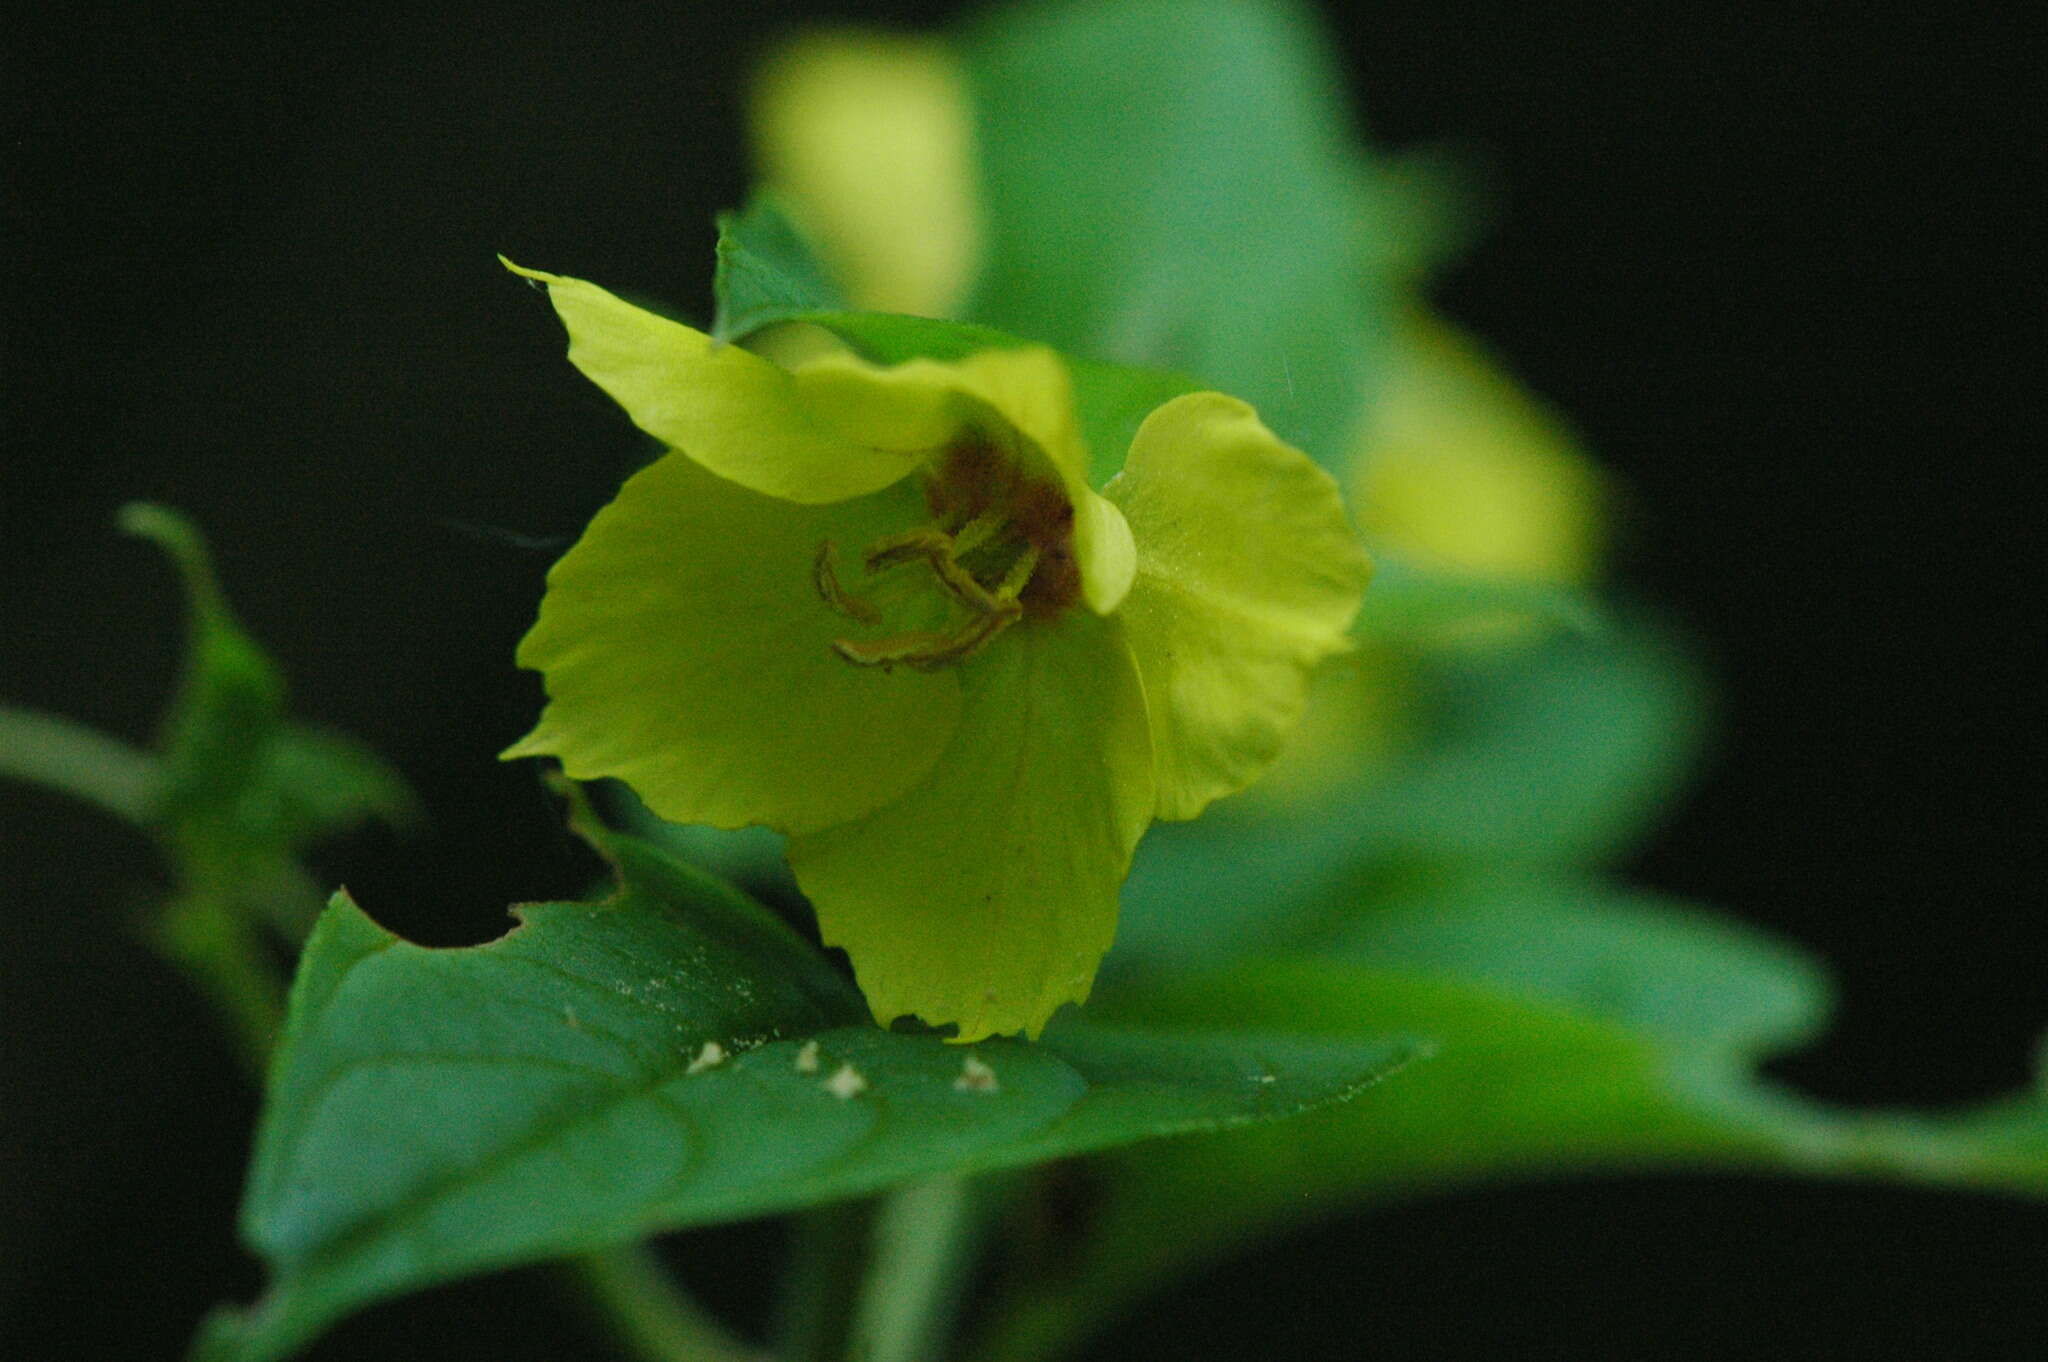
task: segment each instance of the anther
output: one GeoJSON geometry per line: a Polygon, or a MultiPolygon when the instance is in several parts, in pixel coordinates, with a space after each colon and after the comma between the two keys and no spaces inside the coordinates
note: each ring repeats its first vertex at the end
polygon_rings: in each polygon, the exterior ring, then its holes
{"type": "Polygon", "coordinates": [[[868,601],[844,590],[840,583],[836,567],[837,549],[833,541],[827,540],[821,544],[814,560],[813,571],[814,586],[819,596],[836,612],[862,623],[872,625],[880,622],[880,612],[868,601]]]}
{"type": "Polygon", "coordinates": [[[831,644],[836,653],[851,664],[888,670],[899,664],[921,670],[933,670],[966,661],[1022,616],[1022,609],[1014,602],[1005,602],[1002,609],[978,616],[952,634],[918,631],[872,640],[837,639],[831,644]]]}

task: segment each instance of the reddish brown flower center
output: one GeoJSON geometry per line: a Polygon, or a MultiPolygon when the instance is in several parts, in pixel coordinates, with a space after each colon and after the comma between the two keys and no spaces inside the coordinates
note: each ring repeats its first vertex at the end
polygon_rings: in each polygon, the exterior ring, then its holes
{"type": "MultiPolygon", "coordinates": [[[[934,523],[877,541],[865,550],[862,561],[869,577],[923,564],[953,605],[957,623],[946,629],[905,631],[870,639],[834,639],[834,650],[852,664],[888,668],[899,664],[927,670],[957,664],[972,656],[1021,618],[1052,618],[1080,598],[1080,579],[1072,541],[1074,510],[1057,483],[1034,476],[985,438],[969,437],[949,448],[925,474],[924,492],[934,523]]],[[[883,612],[865,597],[848,590],[840,579],[836,545],[823,543],[814,562],[814,585],[821,599],[841,614],[861,624],[880,625],[883,612]]]]}

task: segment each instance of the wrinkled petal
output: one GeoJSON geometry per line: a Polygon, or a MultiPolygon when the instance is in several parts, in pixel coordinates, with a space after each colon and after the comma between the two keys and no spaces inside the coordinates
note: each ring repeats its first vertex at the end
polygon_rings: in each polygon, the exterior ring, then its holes
{"type": "Polygon", "coordinates": [[[1115,931],[1119,887],[1153,806],[1152,764],[1142,690],[1116,623],[1074,611],[1058,621],[1020,625],[965,668],[966,704],[951,744],[928,781],[865,819],[790,840],[790,866],[816,908],[824,939],[846,948],[877,1019],[915,1015],[934,1025],[957,1023],[961,1041],[1024,1030],[1034,1036],[1059,1005],[1084,999],[1115,931]]]}
{"type": "Polygon", "coordinates": [[[623,779],[662,818],[730,827],[759,823],[796,833],[866,815],[923,781],[952,736],[961,708],[960,683],[952,672],[876,671],[850,666],[831,651],[831,641],[850,632],[849,620],[827,608],[814,586],[813,565],[821,542],[858,546],[917,522],[922,501],[908,484],[832,506],[804,506],[767,497],[716,477],[682,455],[670,454],[632,477],[551,572],[538,621],[519,647],[518,662],[543,673],[550,701],[537,728],[505,756],[557,756],[571,777],[623,779]]]}
{"type": "Polygon", "coordinates": [[[1190,819],[1214,799],[1246,786],[1272,762],[1303,708],[1310,667],[1343,648],[1369,574],[1369,562],[1350,526],[1333,479],[1266,429],[1249,406],[1219,393],[1195,393],[1174,399],[1151,413],[1134,439],[1125,469],[1106,491],[1128,519],[1137,544],[1136,578],[1120,611],[1150,707],[1160,818],[1190,819]]]}
{"type": "Polygon", "coordinates": [[[980,248],[972,157],[972,115],[959,62],[940,40],[843,31],[802,38],[772,58],[756,85],[752,110],[757,162],[765,179],[805,222],[856,308],[936,317],[950,315],[965,291],[980,248]]]}
{"type": "Polygon", "coordinates": [[[757,492],[805,503],[829,503],[874,492],[902,478],[929,457],[931,444],[909,442],[926,436],[940,420],[929,408],[941,400],[926,388],[899,389],[876,401],[888,419],[860,440],[850,436],[846,424],[819,416],[795,377],[766,359],[636,307],[587,282],[506,264],[516,273],[543,283],[570,336],[569,358],[576,367],[617,401],[639,428],[725,478],[757,492]]]}

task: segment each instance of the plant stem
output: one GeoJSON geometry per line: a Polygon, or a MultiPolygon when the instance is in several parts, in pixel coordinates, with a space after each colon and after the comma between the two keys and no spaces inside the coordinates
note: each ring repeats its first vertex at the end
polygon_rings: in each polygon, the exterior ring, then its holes
{"type": "Polygon", "coordinates": [[[960,1300],[976,1229],[975,1200],[964,1179],[942,1175],[906,1185],[885,1197],[875,1221],[869,1268],[855,1304],[848,1355],[859,1362],[928,1362],[942,1355],[960,1300]]]}
{"type": "Polygon", "coordinates": [[[69,719],[39,712],[0,706],[0,775],[57,790],[95,805],[138,826],[146,824],[155,800],[159,780],[155,758],[144,752],[69,719]]]}
{"type": "Polygon", "coordinates": [[[585,1254],[563,1264],[625,1351],[639,1362],[758,1362],[763,1355],[736,1338],[677,1285],[644,1242],[585,1254]]]}
{"type": "Polygon", "coordinates": [[[849,1324],[861,1283],[862,1265],[875,1222],[875,1204],[871,1201],[854,1201],[816,1207],[793,1219],[790,1259],[783,1275],[772,1334],[775,1356],[783,1362],[837,1362],[847,1354],[849,1324]]]}
{"type": "Polygon", "coordinates": [[[169,901],[147,931],[159,951],[182,971],[213,1007],[235,1042],[245,1065],[260,1086],[283,1023],[285,985],[249,925],[211,894],[186,894],[169,901]]]}

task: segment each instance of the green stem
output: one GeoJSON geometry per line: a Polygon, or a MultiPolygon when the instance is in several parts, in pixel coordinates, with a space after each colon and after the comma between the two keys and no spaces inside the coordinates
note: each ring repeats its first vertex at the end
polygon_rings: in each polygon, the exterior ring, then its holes
{"type": "Polygon", "coordinates": [[[876,1216],[873,1201],[854,1201],[816,1207],[793,1219],[790,1259],[783,1275],[772,1334],[775,1355],[784,1362],[835,1362],[846,1355],[848,1328],[861,1282],[861,1268],[876,1216]]]}
{"type": "Polygon", "coordinates": [[[976,1228],[975,1199],[961,1177],[940,1176],[908,1184],[886,1197],[876,1218],[869,1269],[855,1304],[849,1355],[860,1362],[927,1362],[943,1354],[960,1300],[976,1228]]]}
{"type": "Polygon", "coordinates": [[[147,825],[159,783],[156,760],[148,754],[69,719],[33,711],[0,706],[0,775],[64,792],[139,826],[147,825]]]}
{"type": "Polygon", "coordinates": [[[762,1355],[735,1337],[676,1284],[646,1244],[634,1244],[594,1252],[566,1262],[563,1267],[578,1284],[626,1353],[639,1362],[758,1362],[762,1355]]]}
{"type": "Polygon", "coordinates": [[[285,985],[249,925],[212,895],[184,895],[170,901],[148,930],[159,951],[180,968],[212,1005],[235,1040],[245,1064],[260,1085],[283,1024],[285,985]]]}
{"type": "Polygon", "coordinates": [[[1004,1313],[986,1328],[970,1354],[979,1362],[1053,1362],[1074,1352],[1100,1322],[1093,1312],[1061,1293],[1028,1293],[1010,1301],[1004,1313]]]}

